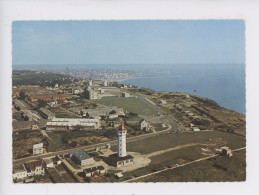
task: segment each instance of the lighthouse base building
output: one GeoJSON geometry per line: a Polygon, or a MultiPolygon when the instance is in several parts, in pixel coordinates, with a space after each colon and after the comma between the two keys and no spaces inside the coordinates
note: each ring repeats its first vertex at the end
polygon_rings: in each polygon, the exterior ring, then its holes
{"type": "Polygon", "coordinates": [[[110,164],[116,167],[119,167],[131,164],[133,164],[133,157],[131,155],[127,155],[126,148],[126,135],[127,131],[124,127],[124,124],[121,124],[120,128],[117,132],[118,140],[118,153],[109,156],[109,160],[110,164]]]}
{"type": "Polygon", "coordinates": [[[112,154],[114,155],[110,155],[109,158],[110,163],[112,166],[119,167],[129,165],[134,163],[133,158],[134,160],[134,157],[130,155],[128,155],[124,157],[118,157],[118,155],[116,154],[112,154]]]}

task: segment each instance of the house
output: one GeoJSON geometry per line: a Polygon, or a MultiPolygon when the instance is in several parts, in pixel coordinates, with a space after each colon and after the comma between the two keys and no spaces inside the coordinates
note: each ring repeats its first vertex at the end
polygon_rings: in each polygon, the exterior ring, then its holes
{"type": "Polygon", "coordinates": [[[51,119],[55,117],[55,114],[48,110],[49,109],[44,108],[40,108],[39,111],[39,112],[44,119],[51,119]]]}
{"type": "Polygon", "coordinates": [[[221,149],[221,153],[222,155],[230,157],[233,156],[232,150],[228,147],[226,146],[219,148],[221,149]]]}
{"type": "Polygon", "coordinates": [[[100,126],[99,119],[95,119],[77,118],[53,118],[52,120],[47,122],[46,125],[46,130],[87,130],[98,129],[100,126]]]}
{"type": "Polygon", "coordinates": [[[27,172],[27,176],[30,177],[28,176],[40,175],[44,175],[45,173],[45,165],[42,160],[41,158],[41,160],[37,160],[29,163],[26,163],[25,165],[27,172]]]}
{"type": "Polygon", "coordinates": [[[98,92],[102,94],[105,93],[105,89],[101,88],[98,88],[98,92]]]}
{"type": "Polygon", "coordinates": [[[33,147],[33,154],[42,154],[43,152],[43,143],[38,143],[40,144],[34,144],[33,147]]]}
{"type": "Polygon", "coordinates": [[[139,125],[140,123],[140,129],[143,130],[150,130],[151,127],[149,121],[148,123],[145,119],[141,119],[143,120],[140,120],[139,125]]]}
{"type": "Polygon", "coordinates": [[[87,81],[86,80],[86,84],[89,86],[92,86],[93,85],[93,81],[91,80],[87,81]]]}
{"type": "Polygon", "coordinates": [[[129,165],[134,163],[133,161],[134,157],[130,155],[127,155],[123,157],[119,157],[117,154],[113,154],[108,157],[109,161],[109,162],[112,166],[119,167],[129,165]]]}
{"type": "Polygon", "coordinates": [[[101,151],[99,152],[103,153],[107,152],[110,148],[110,144],[106,144],[105,146],[96,147],[95,150],[96,152],[101,151]]]}
{"type": "Polygon", "coordinates": [[[13,169],[13,175],[12,173],[13,180],[19,179],[23,179],[27,177],[27,171],[24,165],[25,164],[19,164],[21,165],[14,166],[13,169]]]}
{"type": "Polygon", "coordinates": [[[86,89],[86,95],[89,100],[96,99],[98,99],[97,92],[92,89],[89,87],[86,89]]]}
{"type": "Polygon", "coordinates": [[[164,100],[160,100],[159,103],[160,104],[164,105],[168,103],[164,100]]]}
{"type": "Polygon", "coordinates": [[[25,110],[30,109],[30,106],[27,104],[22,100],[14,99],[13,101],[14,105],[14,109],[15,108],[20,111],[21,110],[25,110]]]}
{"type": "Polygon", "coordinates": [[[116,128],[120,126],[121,125],[121,121],[111,121],[110,125],[112,126],[110,127],[115,127],[116,128]]]}
{"type": "Polygon", "coordinates": [[[102,86],[108,86],[108,82],[106,81],[102,81],[102,86]]]}
{"type": "Polygon", "coordinates": [[[46,168],[50,168],[54,167],[53,161],[49,158],[47,159],[43,159],[43,160],[45,164],[46,168]]]}
{"type": "Polygon", "coordinates": [[[40,120],[39,116],[36,115],[38,114],[36,114],[30,110],[24,110],[23,109],[22,114],[25,120],[31,121],[35,120],[34,121],[40,120]]]}
{"type": "Polygon", "coordinates": [[[81,93],[82,90],[79,88],[73,88],[72,91],[73,94],[77,94],[81,93]]]}
{"type": "Polygon", "coordinates": [[[116,114],[110,114],[108,118],[111,119],[118,118],[118,115],[116,114]]]}
{"type": "Polygon", "coordinates": [[[91,158],[88,154],[87,155],[83,149],[79,149],[81,150],[78,150],[70,152],[69,153],[70,158],[71,158],[77,163],[82,166],[86,165],[90,165],[94,163],[94,161],[92,157],[91,158]]]}
{"type": "Polygon", "coordinates": [[[192,127],[192,131],[199,131],[201,130],[197,127],[192,127]]]}
{"type": "Polygon", "coordinates": [[[93,167],[85,169],[84,169],[83,173],[84,172],[86,177],[91,177],[104,175],[105,173],[106,172],[104,167],[102,166],[96,166],[98,167],[93,167]]]}
{"type": "Polygon", "coordinates": [[[187,125],[191,128],[195,127],[194,126],[194,124],[190,123],[187,125]]]}
{"type": "Polygon", "coordinates": [[[115,175],[118,179],[123,177],[123,174],[121,173],[116,173],[115,175]]]}
{"type": "Polygon", "coordinates": [[[31,125],[31,130],[35,130],[39,129],[39,126],[35,124],[36,125],[31,125]]]}
{"type": "Polygon", "coordinates": [[[130,94],[126,92],[122,92],[122,97],[126,97],[124,98],[129,97],[130,97],[130,94]]]}

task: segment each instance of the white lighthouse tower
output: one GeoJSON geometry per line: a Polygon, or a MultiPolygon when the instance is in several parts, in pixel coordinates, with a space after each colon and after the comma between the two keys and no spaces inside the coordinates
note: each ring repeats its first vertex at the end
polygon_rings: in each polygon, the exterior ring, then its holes
{"type": "Polygon", "coordinates": [[[118,138],[118,155],[119,157],[123,157],[127,156],[126,151],[126,135],[127,131],[124,127],[124,124],[121,124],[120,128],[117,132],[118,138]]]}

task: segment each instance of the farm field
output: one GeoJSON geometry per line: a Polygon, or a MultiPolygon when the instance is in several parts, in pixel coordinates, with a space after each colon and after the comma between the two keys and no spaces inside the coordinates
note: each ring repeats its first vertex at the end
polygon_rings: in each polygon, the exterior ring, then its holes
{"type": "Polygon", "coordinates": [[[215,182],[238,181],[246,181],[246,151],[244,150],[234,152],[232,157],[219,156],[206,160],[200,162],[194,163],[181,167],[175,169],[169,170],[144,178],[133,181],[136,182],[215,182]]]}
{"type": "Polygon", "coordinates": [[[149,116],[157,114],[157,111],[152,108],[145,102],[138,98],[130,97],[128,98],[116,98],[104,99],[96,100],[97,103],[102,104],[108,106],[116,106],[120,108],[124,108],[126,111],[134,113],[141,115],[145,115],[149,116]]]}
{"type": "MultiPolygon", "coordinates": [[[[162,135],[141,140],[127,143],[127,151],[136,152],[143,154],[148,154],[153,152],[167,149],[182,145],[194,143],[199,144],[214,144],[214,148],[222,146],[229,146],[231,149],[235,149],[243,147],[246,145],[246,141],[245,137],[225,132],[217,131],[200,131],[198,132],[186,132],[171,134],[162,135]]],[[[113,145],[112,150],[116,151],[116,147],[113,145]]]]}

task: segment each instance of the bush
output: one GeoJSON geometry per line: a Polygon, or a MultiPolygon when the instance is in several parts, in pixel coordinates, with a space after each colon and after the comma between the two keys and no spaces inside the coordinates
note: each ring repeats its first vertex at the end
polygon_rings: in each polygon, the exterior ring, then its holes
{"type": "Polygon", "coordinates": [[[72,147],[76,147],[77,146],[77,142],[76,141],[72,141],[71,144],[72,147]]]}

